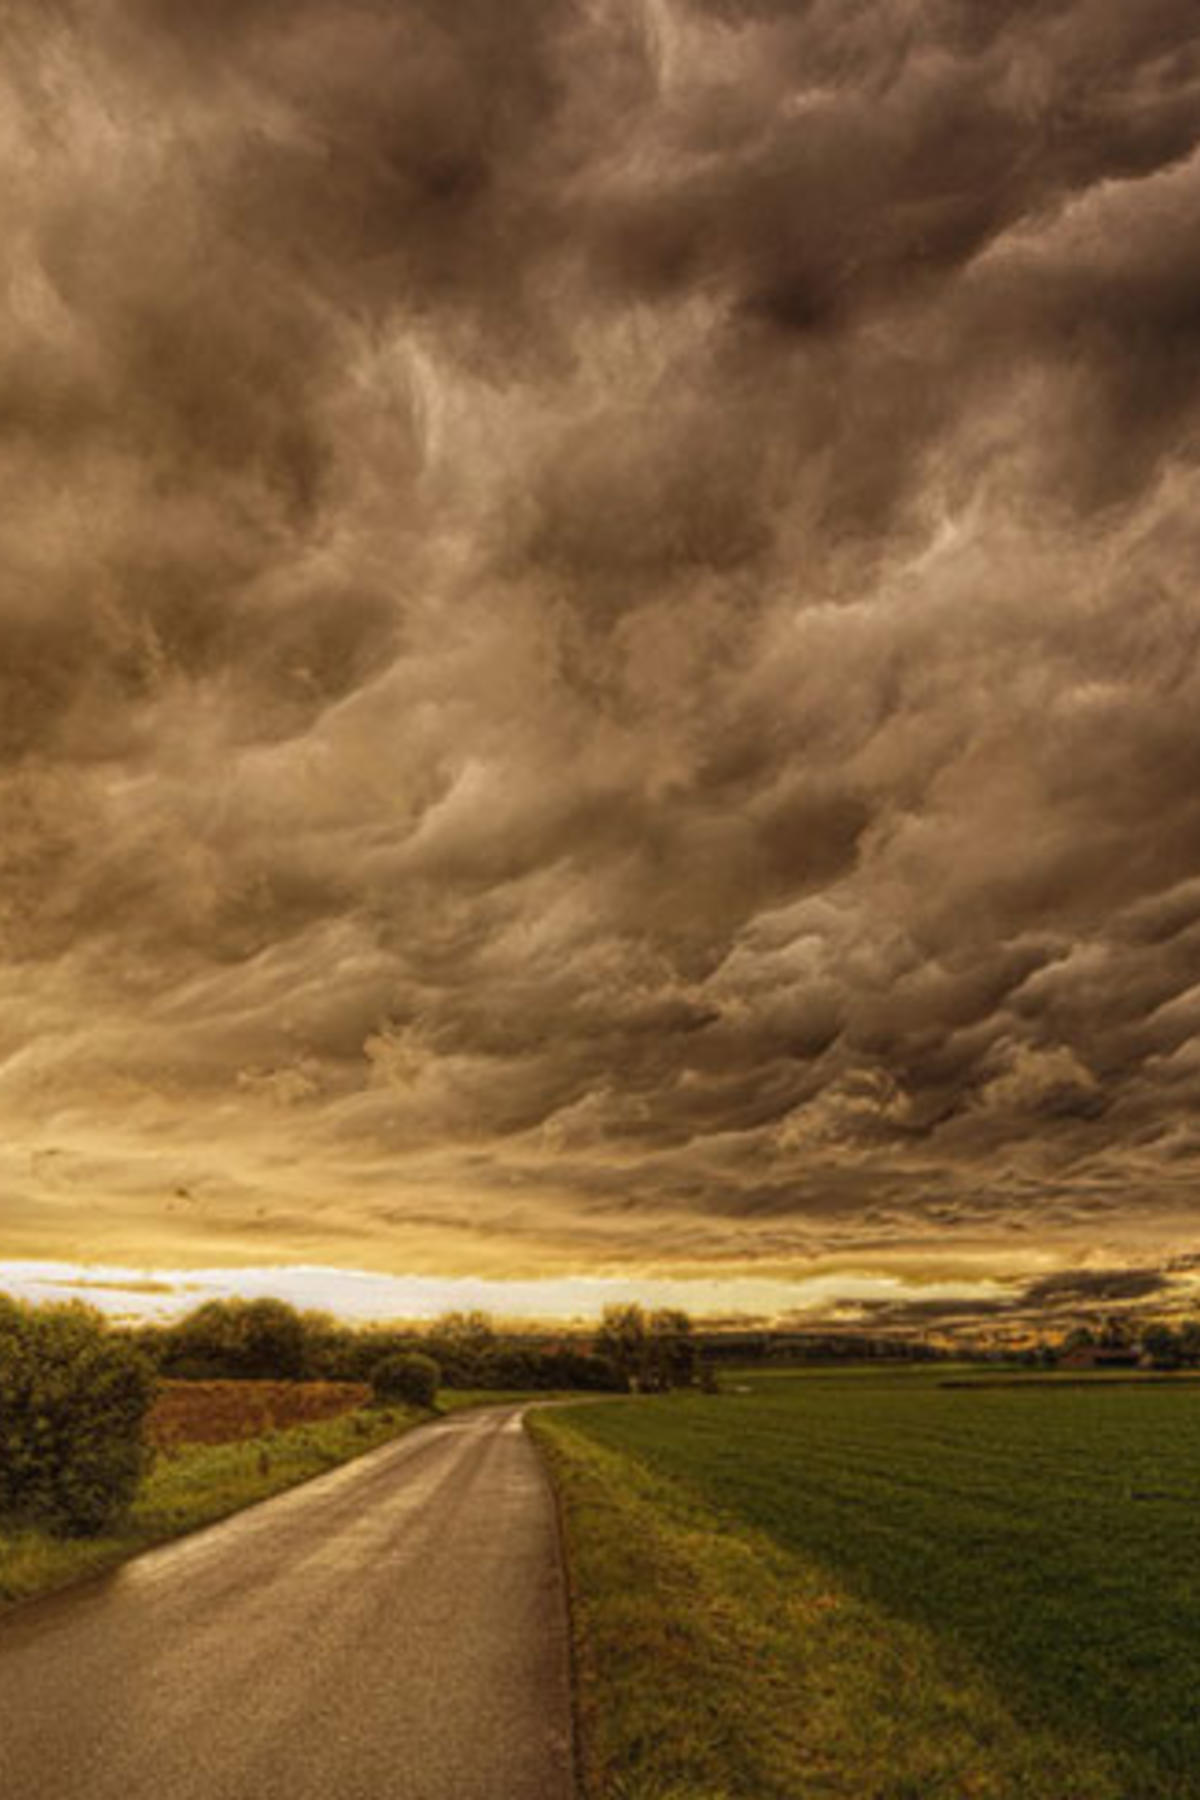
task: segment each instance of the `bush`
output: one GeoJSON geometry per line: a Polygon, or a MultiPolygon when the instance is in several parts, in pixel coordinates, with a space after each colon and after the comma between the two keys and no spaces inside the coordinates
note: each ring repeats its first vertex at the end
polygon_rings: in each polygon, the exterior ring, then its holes
{"type": "Polygon", "coordinates": [[[371,1384],[375,1400],[380,1403],[400,1402],[415,1406],[427,1407],[432,1406],[440,1382],[440,1371],[437,1363],[430,1357],[416,1352],[389,1355],[376,1364],[371,1372],[371,1384]]]}
{"type": "Polygon", "coordinates": [[[164,1374],[181,1378],[298,1380],[307,1374],[308,1332],[304,1318],[286,1302],[266,1297],[253,1300],[236,1299],[208,1301],[159,1334],[159,1362],[164,1374]]]}
{"type": "Polygon", "coordinates": [[[63,1533],[83,1535],[101,1531],[131,1501],[149,1458],[142,1430],[155,1388],[151,1365],[132,1347],[109,1334],[101,1315],[79,1305],[33,1309],[0,1297],[0,1514],[63,1533]]]}

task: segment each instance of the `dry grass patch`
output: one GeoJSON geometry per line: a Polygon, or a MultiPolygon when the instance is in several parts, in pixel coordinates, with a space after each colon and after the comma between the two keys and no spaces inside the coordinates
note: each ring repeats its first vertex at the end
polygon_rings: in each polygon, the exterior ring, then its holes
{"type": "Polygon", "coordinates": [[[219,1444],[263,1436],[275,1431],[334,1418],[353,1410],[369,1399],[371,1390],[362,1383],[307,1381],[186,1380],[161,1382],[147,1423],[148,1438],[157,1450],[171,1450],[187,1444],[219,1444]]]}

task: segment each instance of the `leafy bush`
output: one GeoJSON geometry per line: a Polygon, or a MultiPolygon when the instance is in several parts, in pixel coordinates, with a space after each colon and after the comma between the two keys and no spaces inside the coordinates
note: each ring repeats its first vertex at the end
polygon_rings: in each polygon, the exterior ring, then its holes
{"type": "Polygon", "coordinates": [[[135,1349],[109,1334],[101,1315],[79,1305],[33,1309],[0,1297],[0,1513],[69,1534],[97,1533],[130,1502],[149,1459],[142,1428],[153,1396],[154,1378],[149,1364],[135,1349]]]}
{"type": "Polygon", "coordinates": [[[158,1357],[163,1373],[177,1378],[301,1380],[308,1372],[308,1335],[304,1318],[290,1305],[275,1298],[265,1297],[252,1300],[236,1299],[208,1301],[159,1333],[158,1357]]]}
{"type": "Polygon", "coordinates": [[[371,1383],[375,1400],[381,1403],[401,1402],[410,1405],[427,1407],[432,1405],[438,1389],[440,1374],[438,1364],[430,1357],[415,1352],[389,1355],[376,1364],[371,1373],[371,1383]]]}

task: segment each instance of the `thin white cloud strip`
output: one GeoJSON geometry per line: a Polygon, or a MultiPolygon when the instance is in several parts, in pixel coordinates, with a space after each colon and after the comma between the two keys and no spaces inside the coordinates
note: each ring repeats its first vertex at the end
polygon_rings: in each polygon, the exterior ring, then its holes
{"type": "Polygon", "coordinates": [[[81,1299],[114,1316],[172,1317],[214,1298],[276,1296],[302,1308],[324,1308],[347,1320],[428,1320],[448,1310],[482,1309],[506,1320],[594,1320],[608,1304],[637,1301],[651,1307],[681,1307],[698,1318],[739,1315],[760,1319],[812,1312],[816,1317],[864,1302],[1000,1299],[1005,1288],[993,1281],[912,1283],[887,1275],[822,1275],[790,1282],[751,1277],[724,1280],[591,1277],[523,1281],[390,1276],[324,1267],[149,1270],[45,1261],[0,1262],[0,1291],[36,1303],[81,1299]]]}

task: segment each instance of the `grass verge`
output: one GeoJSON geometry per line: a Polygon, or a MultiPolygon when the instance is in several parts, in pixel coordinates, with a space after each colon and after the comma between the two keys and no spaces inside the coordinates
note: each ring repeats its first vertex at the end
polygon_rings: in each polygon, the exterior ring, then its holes
{"type": "Polygon", "coordinates": [[[45,1593],[108,1568],[152,1546],[180,1536],[320,1474],[385,1443],[431,1418],[430,1413],[395,1406],[385,1409],[364,1409],[255,1438],[215,1445],[195,1444],[159,1454],[124,1523],[105,1535],[86,1539],[63,1539],[35,1529],[0,1529],[0,1608],[45,1593]]]}
{"type": "Polygon", "coordinates": [[[583,1793],[587,1800],[1121,1800],[1116,1767],[1100,1752],[1018,1724],[1001,1696],[967,1660],[923,1628],[849,1593],[821,1566],[705,1504],[692,1491],[588,1436],[565,1411],[532,1414],[529,1427],[544,1452],[560,1496],[569,1569],[583,1793]]]}
{"type": "Polygon", "coordinates": [[[442,1389],[437,1394],[434,1411],[443,1414],[482,1407],[519,1404],[532,1405],[536,1403],[563,1400],[578,1403],[581,1397],[578,1390],[539,1389],[535,1390],[498,1390],[486,1389],[470,1390],[442,1389]]]}

